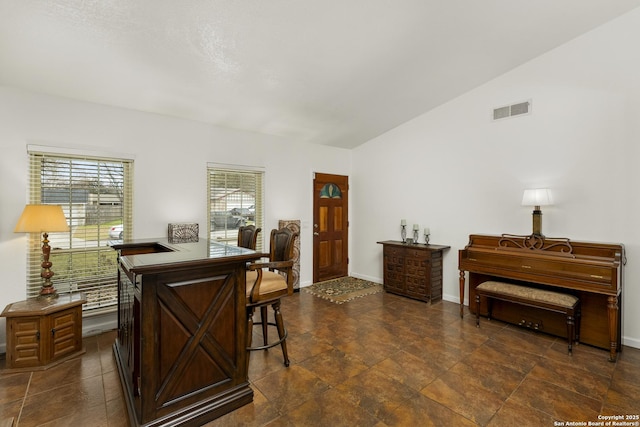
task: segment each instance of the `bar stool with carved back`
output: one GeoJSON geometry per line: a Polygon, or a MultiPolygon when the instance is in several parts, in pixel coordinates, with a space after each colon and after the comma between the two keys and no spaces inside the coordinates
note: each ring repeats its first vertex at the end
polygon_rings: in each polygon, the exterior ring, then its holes
{"type": "Polygon", "coordinates": [[[237,246],[254,250],[256,249],[258,235],[261,231],[261,228],[258,228],[254,225],[249,225],[245,226],[239,226],[237,246]]]}
{"type": "Polygon", "coordinates": [[[294,243],[299,234],[285,227],[285,228],[271,230],[269,261],[252,263],[247,266],[246,278],[247,314],[248,323],[247,338],[247,351],[264,350],[280,344],[282,349],[285,366],[289,366],[289,361],[286,344],[287,333],[280,310],[281,298],[293,294],[293,257],[294,243]],[[256,307],[261,309],[261,321],[254,325],[262,325],[264,345],[252,347],[253,314],[256,307]],[[276,326],[279,340],[268,344],[267,326],[276,326]],[[267,309],[270,304],[273,308],[275,322],[267,322],[267,309]]]}
{"type": "MultiPolygon", "coordinates": [[[[238,232],[238,237],[237,246],[245,248],[256,250],[258,234],[261,232],[261,228],[258,228],[254,225],[247,225],[245,226],[240,226],[238,232]]],[[[267,319],[267,305],[261,307],[261,319],[267,319]]],[[[266,322],[260,322],[263,326],[263,336],[267,336],[267,328],[268,326],[266,322]]],[[[249,283],[248,279],[246,283],[249,283]]]]}

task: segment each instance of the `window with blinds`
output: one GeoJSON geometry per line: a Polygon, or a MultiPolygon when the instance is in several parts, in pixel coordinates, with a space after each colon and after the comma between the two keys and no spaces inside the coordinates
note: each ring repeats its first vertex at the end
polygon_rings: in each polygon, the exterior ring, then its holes
{"type": "MultiPolygon", "coordinates": [[[[125,159],[100,158],[85,156],[74,156],[30,151],[30,203],[61,205],[70,227],[70,232],[49,233],[53,276],[52,281],[58,293],[71,292],[84,292],[88,302],[84,305],[85,313],[115,310],[117,303],[117,265],[116,252],[108,245],[109,241],[130,237],[132,233],[132,189],[133,161],[125,159]]],[[[41,246],[42,236],[32,232],[29,238],[27,274],[27,297],[37,296],[41,286],[41,246]]]]}
{"type": "MultiPolygon", "coordinates": [[[[209,219],[209,235],[211,239],[234,245],[237,245],[238,228],[242,225],[253,225],[263,229],[263,182],[264,172],[260,170],[229,169],[209,165],[208,171],[209,219]]],[[[262,251],[262,233],[258,239],[256,250],[262,251]]]]}

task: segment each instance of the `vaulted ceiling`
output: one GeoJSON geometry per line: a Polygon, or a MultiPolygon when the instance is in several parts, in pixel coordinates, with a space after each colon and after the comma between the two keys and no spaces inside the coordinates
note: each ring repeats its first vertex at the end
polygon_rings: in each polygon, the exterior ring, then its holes
{"type": "Polygon", "coordinates": [[[231,128],[283,136],[289,140],[353,148],[473,88],[640,5],[640,0],[325,0],[0,0],[0,84],[79,100],[195,120],[231,128]]]}

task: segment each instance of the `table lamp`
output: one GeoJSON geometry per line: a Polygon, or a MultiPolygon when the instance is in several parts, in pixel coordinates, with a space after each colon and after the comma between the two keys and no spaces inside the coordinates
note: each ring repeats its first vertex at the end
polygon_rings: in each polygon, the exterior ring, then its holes
{"type": "Polygon", "coordinates": [[[69,227],[62,209],[60,205],[40,205],[30,204],[25,207],[13,232],[20,232],[33,233],[31,232],[43,233],[42,248],[43,258],[41,276],[44,280],[40,293],[40,297],[47,298],[55,298],[58,296],[56,291],[51,282],[51,278],[54,274],[51,270],[52,264],[49,260],[51,249],[49,245],[48,232],[58,232],[69,231],[69,227]]]}
{"type": "Polygon", "coordinates": [[[525,206],[535,206],[532,214],[533,218],[533,236],[538,237],[544,237],[542,233],[542,213],[540,207],[550,205],[552,204],[551,193],[549,189],[543,188],[537,189],[525,189],[523,194],[522,205],[525,206]]]}

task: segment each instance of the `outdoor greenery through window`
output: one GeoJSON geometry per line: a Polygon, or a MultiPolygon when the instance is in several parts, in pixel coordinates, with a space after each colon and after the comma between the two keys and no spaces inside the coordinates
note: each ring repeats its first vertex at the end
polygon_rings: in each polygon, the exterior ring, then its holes
{"type": "MultiPolygon", "coordinates": [[[[260,170],[240,170],[223,168],[210,165],[208,169],[209,221],[209,233],[211,240],[237,245],[238,228],[242,225],[253,225],[263,229],[263,180],[264,172],[260,170]]],[[[264,229],[258,237],[257,250],[262,250],[262,243],[264,229]]]]}
{"type": "MultiPolygon", "coordinates": [[[[52,281],[58,293],[73,292],[83,292],[87,299],[84,311],[115,310],[117,303],[117,264],[116,253],[109,245],[110,241],[132,236],[132,160],[58,154],[34,151],[30,148],[30,186],[29,203],[61,205],[70,228],[69,232],[49,233],[53,276],[52,281]]],[[[42,234],[30,233],[27,273],[27,297],[37,296],[42,284],[40,275],[42,258],[41,246],[42,234]]]]}

